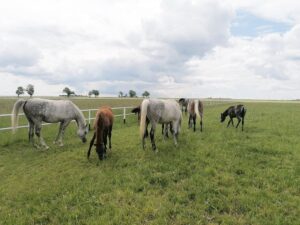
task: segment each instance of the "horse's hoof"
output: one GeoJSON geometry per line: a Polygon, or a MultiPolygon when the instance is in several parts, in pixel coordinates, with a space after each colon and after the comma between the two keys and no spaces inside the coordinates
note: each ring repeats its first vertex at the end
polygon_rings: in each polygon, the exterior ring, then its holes
{"type": "Polygon", "coordinates": [[[38,149],[42,148],[39,146],[40,145],[34,144],[34,147],[38,149]]]}

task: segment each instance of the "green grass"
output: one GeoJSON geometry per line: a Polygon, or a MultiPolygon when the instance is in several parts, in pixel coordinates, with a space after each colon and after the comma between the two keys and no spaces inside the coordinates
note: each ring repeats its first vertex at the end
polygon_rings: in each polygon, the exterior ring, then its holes
{"type": "MultiPolygon", "coordinates": [[[[124,125],[121,118],[116,118],[112,139],[113,148],[105,161],[99,162],[94,150],[89,161],[85,158],[88,144],[83,144],[76,136],[75,123],[68,127],[65,136],[65,146],[60,148],[53,145],[52,142],[57,131],[57,125],[43,127],[43,136],[51,148],[47,151],[32,149],[27,140],[27,129],[20,129],[14,137],[9,131],[0,133],[0,224],[159,224],[300,224],[299,214],[300,210],[300,125],[300,105],[289,103],[252,103],[248,102],[244,133],[234,128],[226,128],[226,124],[219,123],[219,115],[228,105],[206,105],[204,120],[204,132],[187,130],[187,119],[184,115],[181,133],[179,137],[179,147],[175,148],[172,139],[164,141],[161,136],[159,127],[155,137],[159,153],[152,152],[149,139],[145,152],[141,149],[136,118],[132,115],[124,125]]],[[[82,108],[94,108],[104,104],[116,106],[121,105],[132,105],[128,100],[110,100],[106,102],[99,100],[84,100],[76,102],[82,108]]],[[[1,107],[9,109],[1,113],[9,113],[14,101],[7,102],[1,101],[1,107]]],[[[137,104],[139,100],[134,100],[133,105],[137,104]]]]}

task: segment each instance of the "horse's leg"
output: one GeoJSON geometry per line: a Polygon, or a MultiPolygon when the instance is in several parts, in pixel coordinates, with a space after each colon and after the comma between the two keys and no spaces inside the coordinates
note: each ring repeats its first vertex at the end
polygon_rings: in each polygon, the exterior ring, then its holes
{"type": "Polygon", "coordinates": [[[58,136],[57,135],[56,143],[60,144],[59,145],[59,146],[63,146],[63,141],[62,141],[64,133],[66,128],[69,124],[71,121],[72,120],[68,120],[63,122],[62,122],[60,126],[58,136]]]}
{"type": "Polygon", "coordinates": [[[108,134],[109,142],[109,149],[113,148],[111,147],[111,143],[112,129],[112,125],[111,127],[110,125],[108,134]]]}
{"type": "Polygon", "coordinates": [[[177,143],[178,138],[179,124],[179,123],[178,121],[173,121],[172,123],[173,131],[174,143],[177,148],[178,142],[177,143]]]}
{"type": "Polygon", "coordinates": [[[103,155],[105,159],[106,157],[107,143],[108,133],[108,129],[105,129],[103,133],[103,137],[104,147],[104,154],[103,155]]]}
{"type": "Polygon", "coordinates": [[[29,138],[29,142],[33,144],[34,146],[34,123],[33,122],[29,122],[29,130],[28,134],[29,138]]]}
{"type": "Polygon", "coordinates": [[[193,127],[195,133],[196,130],[196,115],[194,115],[193,118],[193,127]]]}
{"type": "Polygon", "coordinates": [[[241,119],[242,118],[238,117],[237,116],[238,122],[236,126],[237,129],[241,121],[241,119]]]}
{"type": "Polygon", "coordinates": [[[169,133],[168,135],[169,131],[169,123],[166,123],[165,126],[165,135],[168,139],[169,137],[169,133]]]}
{"type": "Polygon", "coordinates": [[[150,132],[150,137],[152,145],[152,149],[154,152],[157,148],[156,149],[155,138],[154,139],[155,132],[156,124],[152,123],[151,129],[150,132]]]}
{"type": "Polygon", "coordinates": [[[40,143],[42,146],[43,147],[46,149],[49,149],[49,146],[47,146],[42,136],[41,135],[41,130],[42,126],[41,122],[37,122],[39,123],[35,123],[35,133],[38,138],[40,143]]]}
{"type": "Polygon", "coordinates": [[[89,159],[92,146],[93,146],[96,136],[96,132],[94,132],[93,136],[90,142],[89,148],[87,154],[87,158],[89,159]]]}
{"type": "Polygon", "coordinates": [[[243,132],[244,122],[244,117],[242,117],[242,130],[243,132]]]}
{"type": "Polygon", "coordinates": [[[232,120],[232,118],[230,118],[228,122],[227,127],[228,128],[232,120]]]}
{"type": "Polygon", "coordinates": [[[203,117],[204,116],[200,115],[200,129],[201,133],[203,129],[203,124],[202,119],[203,121],[203,117]]]}
{"type": "Polygon", "coordinates": [[[59,129],[59,131],[54,141],[54,144],[57,144],[61,134],[63,123],[64,122],[60,122],[59,129]]]}
{"type": "Polygon", "coordinates": [[[192,117],[190,113],[189,115],[188,124],[188,128],[191,128],[191,123],[192,117]]]}

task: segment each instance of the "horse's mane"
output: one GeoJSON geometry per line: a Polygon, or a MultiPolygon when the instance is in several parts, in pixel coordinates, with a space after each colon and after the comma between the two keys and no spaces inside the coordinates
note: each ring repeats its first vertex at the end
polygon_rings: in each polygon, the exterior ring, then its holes
{"type": "Polygon", "coordinates": [[[76,111],[74,111],[77,117],[75,119],[78,125],[80,125],[81,122],[81,125],[85,126],[86,124],[85,118],[82,112],[77,105],[76,105],[72,102],[70,101],[73,106],[75,110],[76,111]]]}

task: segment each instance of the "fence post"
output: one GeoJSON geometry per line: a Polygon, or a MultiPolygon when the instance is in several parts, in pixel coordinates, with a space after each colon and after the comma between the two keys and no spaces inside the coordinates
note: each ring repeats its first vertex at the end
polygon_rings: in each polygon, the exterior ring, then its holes
{"type": "Polygon", "coordinates": [[[123,122],[125,125],[126,121],[126,108],[124,106],[123,111],[123,122]]]}
{"type": "Polygon", "coordinates": [[[88,113],[88,122],[89,126],[88,124],[89,132],[91,128],[90,124],[91,120],[91,111],[89,108],[88,113]]]}

